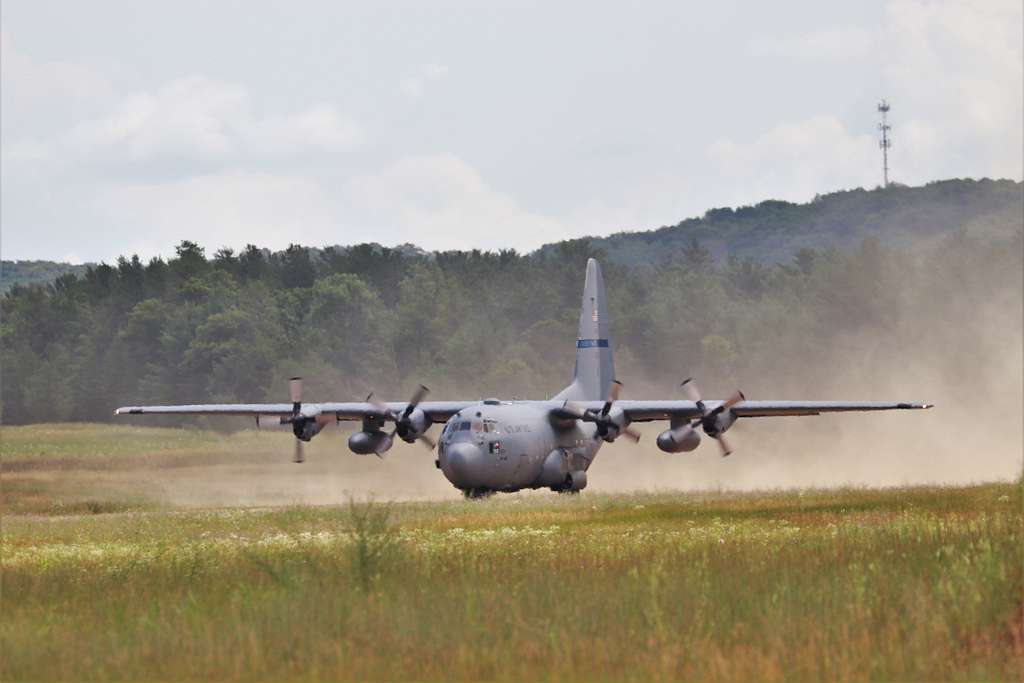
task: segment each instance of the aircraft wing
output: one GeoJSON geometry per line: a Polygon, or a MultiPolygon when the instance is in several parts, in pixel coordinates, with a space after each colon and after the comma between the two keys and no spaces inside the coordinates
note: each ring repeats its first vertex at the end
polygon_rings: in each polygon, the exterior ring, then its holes
{"type": "MultiPolygon", "coordinates": [[[[115,415],[132,415],[151,414],[155,415],[222,416],[272,416],[283,417],[292,415],[293,407],[291,403],[267,403],[265,404],[215,404],[132,406],[120,407],[115,410],[115,415]]],[[[379,406],[366,402],[325,402],[323,403],[302,403],[300,412],[303,417],[328,416],[345,421],[362,419],[363,417],[382,414],[379,406]]],[[[463,408],[473,404],[473,401],[422,401],[417,405],[434,422],[443,422],[463,408]]],[[[408,404],[404,402],[383,403],[392,412],[403,412],[408,404]]]]}
{"type": "MultiPolygon", "coordinates": [[[[818,415],[822,413],[918,409],[929,409],[932,404],[896,402],[834,401],[742,401],[731,408],[738,417],[761,417],[818,415]]],[[[260,404],[213,404],[129,406],[116,409],[116,415],[136,414],[208,416],[290,416],[294,410],[291,403],[260,404]]],[[[693,400],[621,400],[615,402],[633,422],[670,419],[674,417],[693,418],[700,416],[701,412],[693,400]]],[[[380,414],[379,406],[366,402],[302,403],[301,414],[306,417],[331,416],[344,421],[359,420],[367,416],[380,414]]],[[[474,401],[423,401],[417,405],[434,422],[444,422],[461,409],[477,403],[474,401]]],[[[604,405],[602,401],[572,402],[583,409],[599,412],[604,405]]],[[[403,412],[408,404],[404,402],[391,402],[383,404],[392,412],[403,412]]],[[[704,402],[705,410],[710,411],[721,405],[722,401],[709,400],[704,402]]],[[[558,407],[562,402],[537,401],[538,406],[558,407]]]]}
{"type": "MultiPolygon", "coordinates": [[[[932,408],[932,404],[897,402],[840,401],[743,401],[730,408],[737,417],[805,416],[825,413],[920,409],[932,408]]],[[[693,400],[655,400],[649,401],[621,400],[614,403],[622,409],[632,422],[640,422],[675,418],[697,418],[702,413],[693,400]]],[[[584,409],[596,412],[601,410],[603,401],[573,402],[584,409]]],[[[704,402],[705,410],[712,411],[724,402],[709,400],[704,402]]]]}

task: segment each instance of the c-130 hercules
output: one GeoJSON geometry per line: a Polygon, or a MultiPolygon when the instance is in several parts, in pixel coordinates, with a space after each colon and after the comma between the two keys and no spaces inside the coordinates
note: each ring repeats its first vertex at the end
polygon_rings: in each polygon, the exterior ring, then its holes
{"type": "Polygon", "coordinates": [[[723,457],[731,453],[724,434],[738,418],[811,415],[834,412],[931,408],[930,404],[875,402],[810,401],[747,401],[740,391],[724,400],[702,400],[691,380],[682,383],[692,400],[618,400],[621,385],[615,378],[603,279],[598,261],[588,260],[580,317],[573,382],[550,400],[425,401],[426,387],[421,386],[408,402],[359,402],[302,403],[300,377],[290,380],[291,404],[222,404],[121,407],[114,414],[230,415],[279,418],[280,424],[290,424],[296,438],[294,462],[304,462],[303,443],[312,439],[330,422],[362,420],[362,429],[349,437],[348,444],[353,453],[382,455],[392,447],[395,435],[409,443],[419,440],[433,450],[435,442],[427,433],[433,423],[446,422],[437,445],[436,465],[450,482],[468,497],[547,487],[554,491],[576,493],[587,486],[587,472],[602,444],[623,436],[638,441],[640,436],[629,424],[667,419],[670,426],[657,437],[658,448],[669,453],[693,451],[700,443],[699,429],[718,442],[723,457]]]}

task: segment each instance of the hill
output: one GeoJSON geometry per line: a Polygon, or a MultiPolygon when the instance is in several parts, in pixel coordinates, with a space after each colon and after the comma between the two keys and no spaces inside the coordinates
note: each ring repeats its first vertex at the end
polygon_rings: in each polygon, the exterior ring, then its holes
{"type": "MultiPolygon", "coordinates": [[[[1011,234],[1024,225],[1024,184],[1008,180],[951,179],[916,187],[897,185],[872,190],[856,189],[818,196],[805,205],[771,199],[752,206],[710,209],[700,218],[691,218],[652,231],[622,232],[604,238],[590,237],[580,240],[607,253],[609,257],[624,266],[655,262],[697,240],[718,261],[733,257],[769,264],[787,262],[802,248],[847,250],[858,246],[866,237],[877,236],[890,247],[925,246],[961,229],[979,237],[1011,234]]],[[[557,244],[543,246],[541,252],[553,252],[557,244]]]]}
{"type": "MultiPolygon", "coordinates": [[[[768,265],[788,262],[802,249],[855,249],[868,237],[877,237],[890,248],[927,247],[956,231],[964,231],[975,237],[1009,237],[1024,228],[1024,182],[985,179],[945,179],[914,187],[898,185],[870,190],[859,188],[817,196],[813,201],[802,204],[770,199],[751,206],[711,208],[700,217],[688,218],[653,230],[625,231],[604,237],[591,236],[546,244],[533,253],[542,257],[554,256],[563,248],[602,254],[607,260],[627,267],[659,262],[699,245],[718,263],[733,257],[768,265]]],[[[1,261],[0,294],[17,285],[45,284],[68,272],[82,277],[90,265],[47,261],[1,261]]],[[[357,246],[398,260],[432,258],[434,254],[409,243],[390,248],[373,244],[357,246]]],[[[319,267],[337,255],[348,253],[357,247],[341,245],[305,248],[312,266],[319,267]]],[[[285,260],[288,253],[260,249],[265,258],[285,260]]]]}
{"type": "Polygon", "coordinates": [[[70,273],[80,276],[86,272],[89,264],[74,264],[42,260],[3,260],[0,264],[0,294],[8,291],[15,285],[45,284],[54,281],[59,276],[70,273]]]}

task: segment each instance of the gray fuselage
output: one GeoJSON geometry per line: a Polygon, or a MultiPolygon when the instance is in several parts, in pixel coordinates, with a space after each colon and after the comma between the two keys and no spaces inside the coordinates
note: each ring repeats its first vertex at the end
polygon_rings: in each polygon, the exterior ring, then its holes
{"type": "Polygon", "coordinates": [[[525,403],[487,400],[463,409],[451,417],[445,425],[438,446],[438,465],[448,480],[456,487],[465,491],[514,491],[526,488],[548,487],[556,490],[575,491],[586,486],[586,472],[603,442],[592,423],[579,422],[575,428],[555,430],[550,423],[547,409],[525,403]]]}

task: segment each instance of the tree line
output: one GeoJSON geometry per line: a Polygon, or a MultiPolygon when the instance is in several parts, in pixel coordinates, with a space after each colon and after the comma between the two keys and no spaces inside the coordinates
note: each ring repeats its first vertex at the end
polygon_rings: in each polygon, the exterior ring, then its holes
{"type": "Polygon", "coordinates": [[[224,248],[209,256],[195,242],[181,241],[173,258],[143,261],[134,255],[61,276],[48,285],[14,286],[2,300],[2,418],[5,423],[108,419],[119,404],[287,401],[287,377],[306,376],[308,400],[361,400],[372,391],[385,400],[403,400],[419,382],[431,386],[434,398],[548,397],[570,381],[585,262],[590,256],[603,260],[617,373],[634,396],[643,391],[670,398],[681,377],[697,375],[708,393],[741,385],[752,396],[825,398],[898,359],[907,368],[927,357],[930,371],[953,377],[986,367],[1008,338],[1020,348],[1021,232],[978,238],[961,230],[923,249],[889,247],[875,236],[848,251],[803,248],[788,262],[771,265],[737,257],[717,263],[696,238],[654,261],[630,266],[616,264],[593,243],[572,240],[527,256],[512,251],[427,253],[369,245],[314,250],[297,244],[277,254],[250,245],[240,252],[224,248]],[[994,314],[1001,334],[991,336],[994,314]]]}

